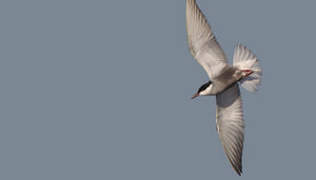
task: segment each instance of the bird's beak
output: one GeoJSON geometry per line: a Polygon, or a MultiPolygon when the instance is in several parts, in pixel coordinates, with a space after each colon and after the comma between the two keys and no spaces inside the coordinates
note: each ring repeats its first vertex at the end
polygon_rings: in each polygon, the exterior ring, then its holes
{"type": "Polygon", "coordinates": [[[199,96],[199,93],[196,93],[190,98],[193,99],[199,96]]]}

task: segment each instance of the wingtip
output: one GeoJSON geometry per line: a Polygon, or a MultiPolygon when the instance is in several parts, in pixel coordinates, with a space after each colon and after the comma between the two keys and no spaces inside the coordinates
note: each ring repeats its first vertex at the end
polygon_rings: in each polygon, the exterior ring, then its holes
{"type": "Polygon", "coordinates": [[[239,164],[230,163],[232,164],[233,171],[234,170],[240,177],[242,175],[243,171],[242,172],[242,167],[241,160],[239,164]]]}
{"type": "Polygon", "coordinates": [[[240,176],[242,175],[242,171],[236,173],[240,176]]]}
{"type": "Polygon", "coordinates": [[[241,168],[233,168],[238,175],[241,176],[242,174],[243,173],[241,168]]]}

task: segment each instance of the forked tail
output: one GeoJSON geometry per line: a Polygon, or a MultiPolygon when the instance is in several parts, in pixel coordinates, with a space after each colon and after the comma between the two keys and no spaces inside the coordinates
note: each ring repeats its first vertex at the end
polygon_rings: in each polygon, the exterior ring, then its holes
{"type": "Polygon", "coordinates": [[[246,47],[240,44],[238,44],[235,48],[233,59],[233,63],[234,67],[236,67],[241,70],[250,70],[254,72],[250,74],[250,75],[240,80],[240,84],[241,86],[249,91],[253,92],[257,90],[261,80],[262,72],[262,71],[259,65],[259,62],[256,56],[246,47]]]}

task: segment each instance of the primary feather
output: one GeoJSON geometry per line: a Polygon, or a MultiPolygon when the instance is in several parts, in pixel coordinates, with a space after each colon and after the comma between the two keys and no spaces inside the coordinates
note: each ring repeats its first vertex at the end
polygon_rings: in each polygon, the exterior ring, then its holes
{"type": "Polygon", "coordinates": [[[186,21],[187,27],[186,25],[189,47],[192,55],[204,69],[207,73],[210,79],[214,79],[221,71],[227,67],[227,61],[224,52],[216,40],[216,39],[205,17],[194,0],[186,0],[186,21]]]}
{"type": "Polygon", "coordinates": [[[242,155],[244,136],[244,123],[243,119],[242,102],[239,87],[237,83],[236,83],[221,93],[219,93],[216,97],[217,110],[216,111],[216,121],[218,134],[224,148],[225,153],[227,157],[232,165],[235,171],[240,175],[242,172],[242,155]]]}

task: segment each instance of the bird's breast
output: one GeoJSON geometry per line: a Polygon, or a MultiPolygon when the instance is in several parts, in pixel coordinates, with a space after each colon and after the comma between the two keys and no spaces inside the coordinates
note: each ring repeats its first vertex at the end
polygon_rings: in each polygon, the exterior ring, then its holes
{"type": "Polygon", "coordinates": [[[236,69],[237,68],[231,67],[227,69],[213,80],[213,89],[212,93],[218,94],[226,89],[231,85],[239,80],[240,80],[241,76],[242,76],[241,72],[236,69]]]}

